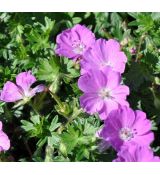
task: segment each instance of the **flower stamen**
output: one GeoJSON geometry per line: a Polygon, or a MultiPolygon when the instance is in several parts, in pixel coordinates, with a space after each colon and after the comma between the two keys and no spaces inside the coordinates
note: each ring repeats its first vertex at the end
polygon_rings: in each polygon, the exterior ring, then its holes
{"type": "Polygon", "coordinates": [[[109,99],[107,98],[112,98],[111,93],[111,91],[109,89],[105,88],[103,90],[102,88],[99,92],[99,96],[103,99],[107,99],[105,98],[109,99]]]}
{"type": "Polygon", "coordinates": [[[74,53],[78,54],[82,54],[83,53],[86,46],[79,40],[78,41],[74,41],[72,45],[73,51],[74,53]]]}
{"type": "Polygon", "coordinates": [[[130,141],[134,136],[134,135],[131,129],[126,127],[123,128],[122,127],[119,133],[120,138],[124,141],[130,141]]]}

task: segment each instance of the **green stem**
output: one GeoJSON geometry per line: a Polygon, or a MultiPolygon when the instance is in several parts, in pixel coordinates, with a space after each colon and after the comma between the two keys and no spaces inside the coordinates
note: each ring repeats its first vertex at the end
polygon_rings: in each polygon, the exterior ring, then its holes
{"type": "MultiPolygon", "coordinates": [[[[40,97],[39,99],[38,97],[38,103],[37,107],[38,105],[38,110],[42,108],[41,107],[43,103],[44,98],[45,98],[47,93],[45,92],[43,92],[41,96],[40,97]],[[40,107],[39,108],[39,106],[40,106],[40,107]]],[[[36,103],[37,105],[37,101],[36,99],[33,103],[33,104],[36,103]]]]}
{"type": "Polygon", "coordinates": [[[139,58],[139,54],[140,52],[141,46],[145,37],[145,34],[141,34],[143,35],[140,37],[139,45],[138,46],[137,53],[136,57],[135,62],[138,62],[139,58]]]}
{"type": "Polygon", "coordinates": [[[106,38],[109,39],[113,38],[113,36],[109,33],[103,28],[104,29],[102,29],[104,33],[106,38]]]}
{"type": "Polygon", "coordinates": [[[49,91],[56,102],[62,109],[63,107],[63,105],[61,101],[57,95],[49,90],[49,91]]]}
{"type": "Polygon", "coordinates": [[[68,120],[65,124],[60,127],[58,131],[60,135],[64,129],[67,128],[70,123],[82,112],[82,109],[81,109],[79,110],[75,113],[69,118],[68,119],[68,120]]]}
{"type": "Polygon", "coordinates": [[[69,78],[73,78],[74,77],[68,74],[62,74],[63,77],[69,78]]]}
{"type": "Polygon", "coordinates": [[[54,148],[48,145],[47,144],[45,151],[45,160],[43,161],[48,162],[53,162],[53,158],[52,157],[54,152],[54,148]]]}

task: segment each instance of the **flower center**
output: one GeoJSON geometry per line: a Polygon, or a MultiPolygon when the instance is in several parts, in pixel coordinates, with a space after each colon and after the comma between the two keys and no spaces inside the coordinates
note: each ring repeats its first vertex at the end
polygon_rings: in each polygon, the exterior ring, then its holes
{"type": "Polygon", "coordinates": [[[133,137],[134,135],[131,129],[126,127],[125,128],[121,128],[120,132],[119,133],[120,138],[124,141],[130,141],[133,137]]]}
{"type": "Polygon", "coordinates": [[[101,63],[102,68],[103,67],[108,66],[113,67],[112,63],[109,61],[105,61],[101,63]]]}
{"type": "Polygon", "coordinates": [[[83,53],[86,46],[79,40],[78,41],[74,41],[72,45],[73,51],[74,53],[78,54],[82,54],[83,53]]]}
{"type": "Polygon", "coordinates": [[[103,90],[102,88],[99,92],[99,96],[103,99],[108,98],[112,98],[111,93],[111,91],[109,89],[105,88],[103,90]]]}

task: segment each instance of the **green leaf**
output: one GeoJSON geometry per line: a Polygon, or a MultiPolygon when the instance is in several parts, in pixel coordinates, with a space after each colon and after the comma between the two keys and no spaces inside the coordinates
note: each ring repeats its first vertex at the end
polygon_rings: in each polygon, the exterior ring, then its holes
{"type": "Polygon", "coordinates": [[[53,21],[49,18],[45,16],[45,25],[41,25],[41,28],[42,30],[45,34],[46,35],[48,36],[53,29],[54,25],[55,25],[55,21],[53,21]]]}
{"type": "MultiPolygon", "coordinates": [[[[67,152],[67,154],[70,154],[75,151],[79,154],[78,152],[82,152],[86,149],[90,149],[90,145],[92,145],[95,141],[95,134],[97,130],[98,130],[100,125],[99,120],[97,123],[97,120],[94,117],[86,119],[82,118],[77,118],[74,122],[73,121],[71,126],[70,124],[66,132],[62,133],[61,139],[62,137],[62,143],[66,146],[67,152]]],[[[87,153],[85,150],[86,155],[87,158],[87,153]]]]}
{"type": "Polygon", "coordinates": [[[9,22],[7,21],[10,19],[11,15],[8,15],[10,14],[5,12],[0,15],[0,20],[5,22],[9,22]]]}
{"type": "Polygon", "coordinates": [[[126,75],[126,79],[125,83],[132,89],[130,90],[134,90],[137,91],[142,84],[146,81],[149,81],[151,78],[151,76],[148,70],[145,65],[141,63],[141,64],[135,62],[134,61],[131,65],[129,70],[126,75]]]}
{"type": "Polygon", "coordinates": [[[63,156],[67,157],[67,149],[65,144],[64,143],[60,143],[59,151],[60,149],[60,151],[63,155],[63,156]]]}
{"type": "Polygon", "coordinates": [[[45,36],[38,32],[40,31],[32,29],[29,35],[27,35],[28,39],[28,40],[31,44],[31,46],[33,54],[35,54],[37,51],[42,50],[45,48],[50,48],[50,46],[48,42],[48,37],[45,36]]]}
{"type": "Polygon", "coordinates": [[[47,17],[45,17],[45,25],[44,25],[38,22],[34,24],[36,24],[31,30],[29,33],[30,34],[25,34],[27,38],[27,39],[30,43],[33,54],[37,53],[39,51],[47,49],[51,47],[50,42],[49,44],[49,40],[50,34],[53,29],[55,22],[56,21],[53,21],[47,17]]]}
{"type": "Polygon", "coordinates": [[[31,118],[30,116],[31,123],[30,121],[22,120],[21,119],[22,126],[21,126],[27,133],[29,137],[35,137],[40,138],[45,135],[46,131],[46,125],[45,127],[46,119],[47,118],[40,117],[42,118],[38,117],[36,116],[38,115],[34,116],[31,112],[31,118]]]}
{"type": "Polygon", "coordinates": [[[35,125],[38,124],[40,124],[40,116],[38,115],[32,115],[30,119],[35,125]]]}
{"type": "Polygon", "coordinates": [[[138,24],[138,22],[136,21],[131,21],[133,22],[129,22],[128,25],[129,26],[137,26],[138,24]]]}
{"type": "Polygon", "coordinates": [[[152,12],[151,16],[154,21],[159,20],[160,20],[160,12],[152,12]]]}
{"type": "Polygon", "coordinates": [[[80,67],[79,63],[74,61],[67,58],[63,58],[60,60],[61,64],[61,71],[63,76],[62,77],[65,81],[66,83],[73,79],[74,78],[76,78],[80,76],[80,67]]]}
{"type": "Polygon", "coordinates": [[[74,17],[73,19],[72,17],[73,24],[77,24],[81,22],[82,20],[82,18],[78,17],[74,17]]]}
{"type": "Polygon", "coordinates": [[[89,159],[90,153],[88,150],[89,149],[84,148],[82,149],[80,149],[76,155],[76,160],[78,161],[82,161],[80,160],[84,159],[84,157],[87,159],[89,159]]]}
{"type": "Polygon", "coordinates": [[[74,148],[77,144],[79,139],[79,131],[73,130],[75,129],[71,126],[70,126],[67,131],[68,132],[63,133],[61,137],[62,139],[62,143],[66,145],[67,153],[70,153],[74,148]]]}
{"type": "Polygon", "coordinates": [[[147,32],[153,28],[154,26],[154,22],[150,14],[151,13],[137,13],[136,18],[136,20],[129,23],[129,26],[138,26],[138,32],[142,33],[147,32]]]}
{"type": "Polygon", "coordinates": [[[47,141],[47,137],[43,137],[45,138],[41,138],[37,143],[38,148],[39,146],[39,150],[47,141]]]}
{"type": "Polygon", "coordinates": [[[59,58],[54,57],[52,58],[48,60],[49,59],[41,59],[40,62],[39,69],[37,75],[39,79],[40,80],[44,80],[49,82],[53,82],[56,81],[57,77],[58,79],[60,67],[59,58]]]}
{"type": "Polygon", "coordinates": [[[128,12],[129,15],[136,19],[137,17],[137,12],[128,12]]]}
{"type": "Polygon", "coordinates": [[[58,128],[61,124],[62,123],[58,123],[58,116],[56,115],[53,119],[49,128],[50,131],[52,132],[58,128]]]}
{"type": "Polygon", "coordinates": [[[22,125],[23,123],[22,127],[25,131],[29,131],[34,130],[34,125],[32,123],[25,120],[21,120],[22,125]]]}
{"type": "Polygon", "coordinates": [[[48,139],[48,145],[52,147],[53,146],[58,148],[60,141],[60,135],[59,137],[58,133],[54,132],[52,132],[52,136],[49,136],[48,139]]]}
{"type": "Polygon", "coordinates": [[[67,12],[68,15],[72,18],[74,16],[75,12],[67,12]]]}

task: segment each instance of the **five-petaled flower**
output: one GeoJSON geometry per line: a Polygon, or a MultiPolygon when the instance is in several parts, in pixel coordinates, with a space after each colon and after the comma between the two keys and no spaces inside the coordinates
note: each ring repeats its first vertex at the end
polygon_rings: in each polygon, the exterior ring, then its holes
{"type": "Polygon", "coordinates": [[[85,111],[89,113],[89,114],[93,114],[98,112],[102,120],[105,120],[110,112],[117,109],[121,106],[129,106],[128,102],[126,100],[126,96],[129,95],[129,89],[128,87],[124,85],[120,85],[121,79],[121,78],[120,74],[114,71],[107,67],[103,71],[99,70],[92,70],[88,73],[81,76],[78,81],[78,85],[79,87],[84,93],[80,98],[80,103],[81,107],[85,109],[85,111]]]}
{"type": "Polygon", "coordinates": [[[125,65],[127,61],[127,58],[125,54],[120,49],[120,45],[116,40],[112,39],[111,39],[107,41],[103,39],[98,39],[87,52],[85,52],[84,57],[81,61],[81,73],[83,74],[90,71],[91,69],[95,70],[97,69],[102,70],[106,68],[106,67],[110,67],[115,71],[121,73],[123,73],[125,68],[125,65]]]}
{"type": "Polygon", "coordinates": [[[124,106],[115,111],[112,111],[108,117],[105,121],[104,126],[100,131],[99,136],[110,143],[113,147],[116,150],[120,150],[122,145],[132,142],[134,142],[140,145],[145,145],[149,146],[152,141],[154,140],[154,135],[152,131],[151,133],[151,121],[146,118],[146,114],[143,112],[139,110],[134,111],[130,108],[124,106]]]}
{"type": "Polygon", "coordinates": [[[89,29],[82,25],[78,24],[73,27],[73,28],[65,30],[60,34],[57,37],[56,42],[57,46],[56,49],[56,53],[60,56],[68,57],[69,58],[73,59],[82,58],[84,54],[91,46],[95,41],[95,37],[94,35],[89,29]]]}
{"type": "Polygon", "coordinates": [[[16,77],[16,84],[10,81],[8,81],[5,83],[0,95],[0,100],[6,102],[15,102],[21,100],[27,101],[31,98],[37,93],[44,91],[44,85],[39,85],[34,88],[31,88],[32,84],[36,82],[36,78],[31,74],[31,71],[27,71],[29,72],[23,72],[19,73],[16,77]]]}

